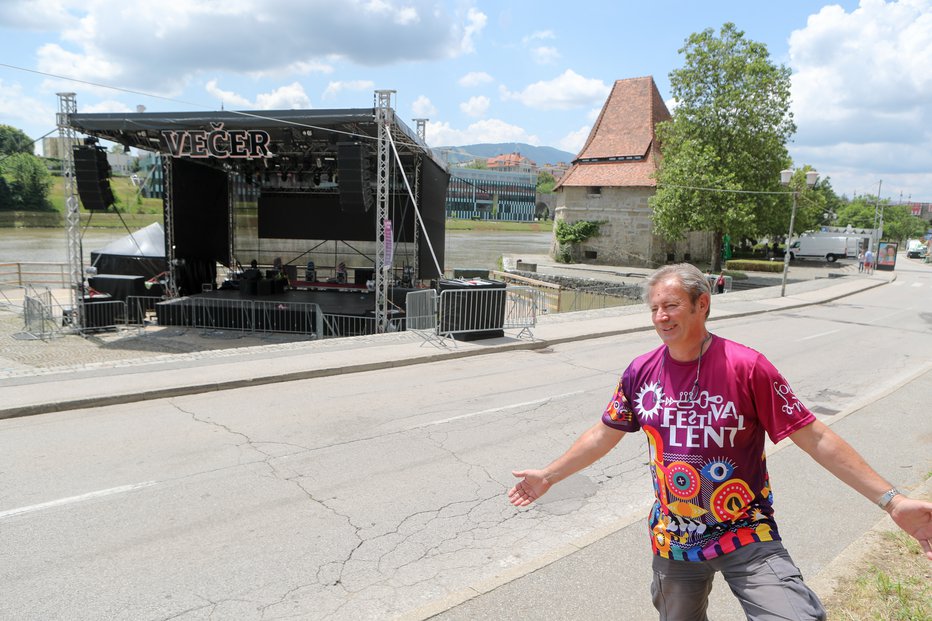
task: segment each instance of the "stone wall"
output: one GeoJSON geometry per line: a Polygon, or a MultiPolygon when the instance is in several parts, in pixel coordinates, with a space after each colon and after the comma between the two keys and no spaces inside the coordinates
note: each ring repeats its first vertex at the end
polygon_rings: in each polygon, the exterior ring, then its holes
{"type": "MultiPolygon", "coordinates": [[[[711,234],[705,232],[691,233],[682,241],[668,242],[652,233],[651,211],[647,200],[655,193],[653,188],[602,187],[600,193],[594,194],[584,187],[564,187],[558,192],[555,220],[563,219],[569,223],[585,220],[602,222],[599,235],[584,242],[574,249],[573,260],[577,262],[610,265],[625,265],[643,267],[656,267],[667,263],[687,260],[699,263],[709,261],[711,253],[711,234]]],[[[556,258],[558,250],[555,239],[550,254],[556,258]]]]}

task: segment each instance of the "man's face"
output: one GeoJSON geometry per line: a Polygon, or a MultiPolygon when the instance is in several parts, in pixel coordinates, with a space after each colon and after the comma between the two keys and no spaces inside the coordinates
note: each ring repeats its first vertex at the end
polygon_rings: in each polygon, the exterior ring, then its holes
{"type": "Polygon", "coordinates": [[[656,284],[650,291],[649,300],[652,321],[659,336],[667,346],[673,348],[684,345],[691,346],[702,339],[704,334],[705,315],[709,304],[709,296],[703,293],[694,305],[676,277],[670,277],[656,284]]]}

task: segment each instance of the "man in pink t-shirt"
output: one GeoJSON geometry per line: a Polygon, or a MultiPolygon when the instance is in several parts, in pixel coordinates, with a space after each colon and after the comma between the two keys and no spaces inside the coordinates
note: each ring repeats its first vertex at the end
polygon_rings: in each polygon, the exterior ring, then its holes
{"type": "Polygon", "coordinates": [[[689,263],[660,268],[647,282],[646,298],[662,346],[635,359],[624,372],[601,420],[588,430],[564,454],[542,470],[514,471],[521,480],[507,494],[515,506],[526,506],[544,494],[551,486],[605,456],[628,432],[641,430],[647,436],[655,502],[649,518],[654,574],[651,597],[663,620],[704,620],[714,573],[721,572],[750,619],[825,619],[825,612],[817,596],[808,588],[782,544],[774,517],[764,449],[765,434],[775,443],[788,437],[830,472],[887,511],[902,529],[918,539],[928,558],[932,561],[932,504],[905,497],[866,464],[854,449],[822,423],[797,399],[787,381],[762,354],[706,331],[711,293],[707,278],[689,263]]]}

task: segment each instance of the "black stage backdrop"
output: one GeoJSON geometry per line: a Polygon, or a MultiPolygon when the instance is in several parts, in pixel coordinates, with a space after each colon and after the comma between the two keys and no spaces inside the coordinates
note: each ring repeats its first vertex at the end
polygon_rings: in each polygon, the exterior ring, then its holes
{"type": "Polygon", "coordinates": [[[176,259],[184,259],[184,264],[176,267],[176,282],[183,296],[201,292],[201,283],[214,283],[216,279],[216,262],[230,266],[228,213],[229,209],[227,176],[224,171],[176,157],[172,162],[171,189],[173,216],[172,224],[176,259]]]}
{"type": "MultiPolygon", "coordinates": [[[[336,193],[287,193],[264,191],[258,199],[258,237],[264,239],[272,238],[289,239],[366,241],[376,241],[376,207],[363,212],[345,210],[341,206],[340,195],[336,193]]],[[[444,265],[445,227],[445,201],[449,174],[431,160],[425,157],[422,169],[423,178],[420,207],[425,227],[441,270],[444,265]]],[[[414,211],[407,193],[395,193],[390,200],[392,211],[391,216],[396,243],[413,241],[414,211]]],[[[419,278],[424,280],[440,277],[422,231],[418,247],[419,278]]]]}
{"type": "MultiPolygon", "coordinates": [[[[420,209],[425,228],[440,268],[444,269],[445,231],[445,203],[449,177],[449,173],[431,159],[426,157],[422,161],[422,187],[420,197],[420,209]]],[[[438,272],[431,254],[430,248],[425,240],[421,239],[419,243],[418,254],[419,278],[424,280],[437,278],[441,278],[443,274],[438,272]]]]}

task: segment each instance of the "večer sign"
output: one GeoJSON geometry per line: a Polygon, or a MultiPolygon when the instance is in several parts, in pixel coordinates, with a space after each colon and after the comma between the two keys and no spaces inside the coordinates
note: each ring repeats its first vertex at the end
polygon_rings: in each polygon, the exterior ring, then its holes
{"type": "Polygon", "coordinates": [[[236,158],[247,159],[273,157],[269,147],[271,140],[270,135],[265,130],[225,130],[222,123],[211,123],[211,130],[190,130],[180,131],[164,130],[162,134],[169,153],[173,157],[202,158],[236,158]]]}

